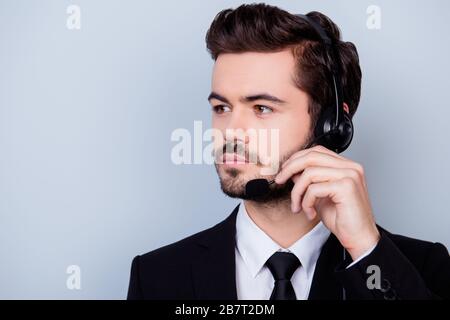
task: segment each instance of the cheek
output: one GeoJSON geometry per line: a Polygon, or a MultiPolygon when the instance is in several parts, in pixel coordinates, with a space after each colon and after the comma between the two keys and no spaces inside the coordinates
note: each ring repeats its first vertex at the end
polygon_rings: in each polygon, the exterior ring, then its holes
{"type": "Polygon", "coordinates": [[[211,120],[212,128],[218,129],[222,129],[219,126],[220,122],[217,117],[213,114],[212,113],[211,120]]]}
{"type": "Polygon", "coordinates": [[[305,143],[309,135],[310,131],[310,118],[308,114],[298,114],[287,116],[282,119],[279,127],[280,129],[279,133],[280,141],[280,151],[284,153],[300,147],[305,143]]]}
{"type": "Polygon", "coordinates": [[[229,113],[227,114],[223,114],[219,115],[215,114],[212,115],[211,122],[212,128],[214,128],[222,131],[225,132],[225,130],[229,128],[231,118],[231,114],[229,113]]]}
{"type": "Polygon", "coordinates": [[[212,128],[214,133],[215,139],[219,140],[219,138],[215,136],[220,136],[220,140],[223,140],[225,137],[225,133],[227,124],[224,120],[223,118],[219,117],[213,115],[212,118],[211,124],[211,128],[212,128]]]}

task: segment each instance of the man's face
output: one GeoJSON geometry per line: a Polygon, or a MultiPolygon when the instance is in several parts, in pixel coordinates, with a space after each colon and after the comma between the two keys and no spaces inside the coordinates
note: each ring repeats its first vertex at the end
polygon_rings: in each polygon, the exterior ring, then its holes
{"type": "MultiPolygon", "coordinates": [[[[216,139],[215,144],[216,154],[225,154],[216,165],[221,184],[222,190],[230,196],[246,199],[245,194],[245,185],[249,180],[257,178],[273,179],[276,173],[267,174],[273,169],[281,168],[281,164],[294,153],[302,149],[310,137],[310,117],[308,111],[308,95],[296,87],[293,80],[295,68],[294,58],[290,50],[286,49],[282,51],[273,53],[263,53],[249,52],[236,54],[232,53],[220,54],[215,63],[212,78],[212,92],[209,100],[212,107],[212,127],[222,133],[223,140],[216,139]],[[245,152],[238,152],[245,157],[236,156],[236,151],[245,150],[245,152]],[[237,145],[237,149],[232,148],[237,145]]],[[[271,185],[273,195],[264,200],[285,197],[289,192],[288,188],[271,185]]]]}

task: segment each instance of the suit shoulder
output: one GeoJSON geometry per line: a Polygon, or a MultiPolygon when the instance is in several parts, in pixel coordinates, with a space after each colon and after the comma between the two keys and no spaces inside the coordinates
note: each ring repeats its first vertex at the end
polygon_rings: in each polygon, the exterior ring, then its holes
{"type": "Polygon", "coordinates": [[[431,247],[431,246],[435,243],[430,241],[414,238],[408,236],[397,234],[391,233],[385,230],[385,231],[389,236],[391,240],[399,246],[404,247],[413,247],[426,249],[431,247]]]}
{"type": "Polygon", "coordinates": [[[205,237],[210,237],[217,233],[216,229],[217,225],[175,242],[161,247],[141,255],[137,255],[132,262],[128,299],[176,299],[180,297],[193,297],[192,287],[190,274],[191,270],[190,263],[201,257],[202,250],[202,239],[205,237]]]}
{"type": "Polygon", "coordinates": [[[201,246],[202,240],[211,236],[220,228],[220,223],[219,223],[211,227],[193,234],[175,242],[163,246],[139,256],[140,263],[148,264],[149,263],[168,263],[178,261],[190,261],[195,258],[196,253],[201,246]]]}
{"type": "Polygon", "coordinates": [[[392,233],[384,229],[381,229],[388,234],[389,238],[399,246],[404,247],[414,247],[419,248],[428,249],[435,245],[440,243],[430,241],[421,239],[413,238],[408,236],[397,234],[392,233]]]}
{"type": "Polygon", "coordinates": [[[431,254],[449,254],[446,248],[442,243],[428,241],[397,234],[393,234],[381,228],[382,231],[386,233],[389,238],[397,247],[404,255],[411,259],[424,261],[425,259],[429,258],[431,254]]]}

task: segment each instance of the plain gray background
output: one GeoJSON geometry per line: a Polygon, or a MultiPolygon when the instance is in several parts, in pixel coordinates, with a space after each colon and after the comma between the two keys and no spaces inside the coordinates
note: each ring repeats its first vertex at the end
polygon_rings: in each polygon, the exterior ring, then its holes
{"type": "MultiPolygon", "coordinates": [[[[238,201],[226,197],[221,193],[214,167],[207,165],[174,165],[170,160],[170,152],[175,143],[169,139],[175,128],[193,129],[194,119],[210,125],[210,108],[206,98],[209,93],[212,62],[205,48],[204,36],[213,18],[221,9],[238,6],[244,1],[120,1],[56,0],[36,1],[0,0],[0,298],[121,299],[126,296],[131,261],[134,256],[175,241],[211,226],[227,217],[238,201]],[[81,8],[81,30],[70,30],[66,27],[67,5],[76,4],[81,8]],[[66,269],[70,264],[81,267],[81,290],[68,290],[66,269]]],[[[341,28],[345,40],[354,42],[359,51],[363,75],[362,99],[354,120],[356,132],[352,146],[343,155],[365,165],[373,208],[378,222],[390,231],[450,245],[449,181],[450,145],[448,138],[450,53],[448,16],[450,9],[449,1],[299,1],[266,1],[298,14],[317,9],[330,16],[341,28]],[[378,5],[381,10],[381,30],[369,30],[366,25],[368,5],[378,5]]]]}

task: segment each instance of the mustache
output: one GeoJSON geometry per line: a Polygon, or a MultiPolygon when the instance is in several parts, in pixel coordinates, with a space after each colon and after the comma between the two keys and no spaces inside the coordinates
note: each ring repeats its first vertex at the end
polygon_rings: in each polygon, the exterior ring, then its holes
{"type": "Polygon", "coordinates": [[[223,157],[225,153],[231,154],[233,153],[245,158],[245,161],[256,164],[260,165],[261,163],[257,153],[250,152],[244,143],[231,141],[227,141],[223,146],[218,148],[213,151],[213,156],[216,163],[223,163],[223,157]]]}

